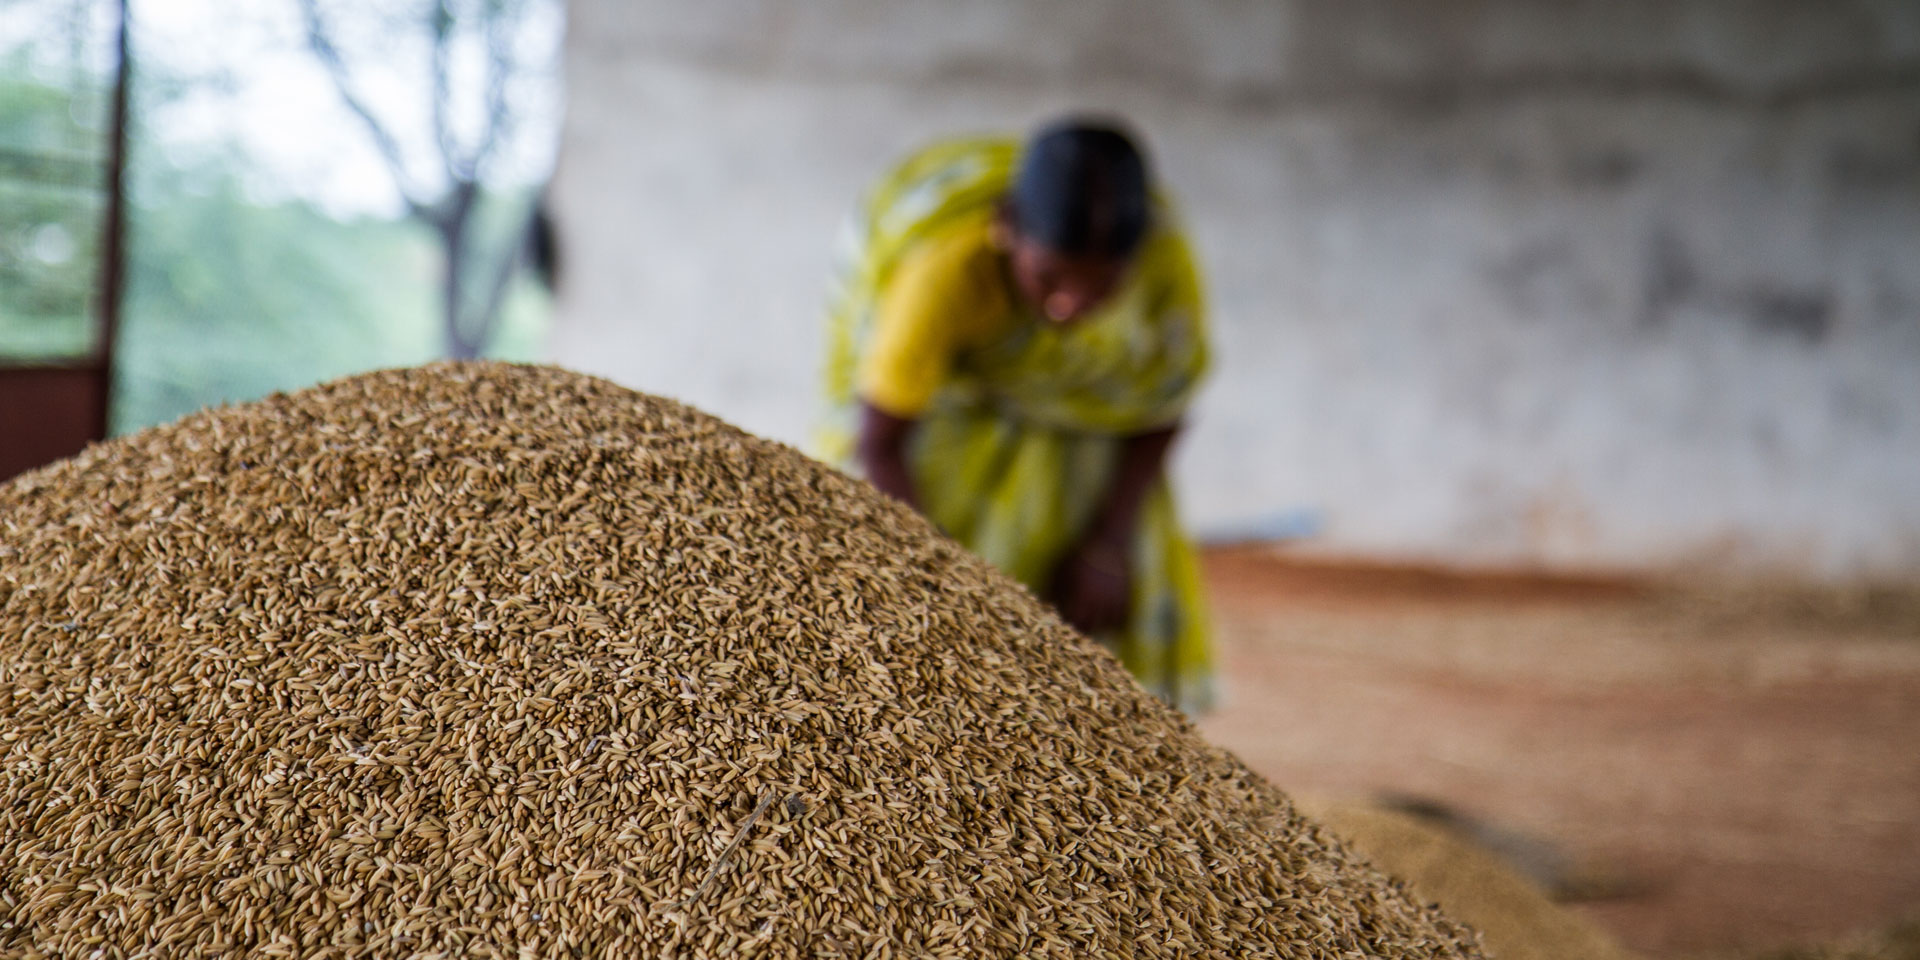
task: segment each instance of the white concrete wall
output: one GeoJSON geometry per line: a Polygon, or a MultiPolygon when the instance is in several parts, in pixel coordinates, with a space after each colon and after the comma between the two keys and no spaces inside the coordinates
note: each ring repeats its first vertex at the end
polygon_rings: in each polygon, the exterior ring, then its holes
{"type": "Polygon", "coordinates": [[[573,0],[568,51],[571,102],[555,196],[566,267],[554,351],[558,361],[696,403],[759,432],[799,443],[813,414],[829,239],[859,190],[898,154],[929,137],[974,130],[1019,130],[1068,107],[1117,110],[1134,120],[1185,207],[1212,285],[1220,363],[1181,452],[1182,500],[1201,529],[1240,526],[1304,507],[1325,518],[1314,550],[1482,564],[1604,568],[1695,567],[1826,576],[1920,576],[1920,5],[1899,0],[1539,0],[1211,0],[677,1],[573,0]]]}

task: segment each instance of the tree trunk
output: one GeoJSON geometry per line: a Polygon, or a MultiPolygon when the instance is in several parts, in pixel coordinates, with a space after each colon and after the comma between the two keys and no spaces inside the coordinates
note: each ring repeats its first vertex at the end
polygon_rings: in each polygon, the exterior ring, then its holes
{"type": "Polygon", "coordinates": [[[519,276],[531,251],[535,219],[539,212],[537,205],[530,207],[525,217],[509,237],[504,250],[497,260],[489,265],[493,273],[480,279],[486,288],[475,303],[474,325],[479,331],[478,338],[484,343],[490,341],[493,333],[499,325],[505,302],[515,279],[519,276]]]}
{"type": "Polygon", "coordinates": [[[466,322],[463,292],[469,265],[467,252],[469,223],[475,194],[474,184],[461,183],[451,192],[435,224],[443,250],[442,314],[447,356],[456,359],[473,359],[479,357],[485,345],[486,329],[472,330],[474,325],[466,322]]]}

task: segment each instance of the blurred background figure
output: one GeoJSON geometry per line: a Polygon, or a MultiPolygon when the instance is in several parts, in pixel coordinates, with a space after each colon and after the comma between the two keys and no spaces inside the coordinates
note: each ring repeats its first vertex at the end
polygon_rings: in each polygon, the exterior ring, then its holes
{"type": "Polygon", "coordinates": [[[1165,472],[1168,452],[1207,363],[1204,311],[1196,269],[1167,202],[1154,200],[1146,162],[1126,133],[1103,123],[1064,120],[1042,129],[1024,146],[1011,139],[952,140],[916,152],[874,187],[850,228],[831,313],[826,388],[834,411],[819,440],[823,457],[856,469],[877,486],[922,511],[947,532],[1054,603],[1071,623],[1108,642],[1143,685],[1184,708],[1201,709],[1211,701],[1209,634],[1195,554],[1177,519],[1165,472]]]}

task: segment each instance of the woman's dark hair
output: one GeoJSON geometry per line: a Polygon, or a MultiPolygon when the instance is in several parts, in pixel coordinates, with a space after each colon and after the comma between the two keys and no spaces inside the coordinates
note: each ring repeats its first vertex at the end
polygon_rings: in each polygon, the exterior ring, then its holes
{"type": "Polygon", "coordinates": [[[1132,254],[1148,231],[1150,206],[1147,169],[1141,154],[1127,135],[1111,125],[1081,120],[1066,120],[1044,126],[1027,143],[1009,201],[1013,225],[1020,235],[1063,254],[1125,257],[1132,254]]]}

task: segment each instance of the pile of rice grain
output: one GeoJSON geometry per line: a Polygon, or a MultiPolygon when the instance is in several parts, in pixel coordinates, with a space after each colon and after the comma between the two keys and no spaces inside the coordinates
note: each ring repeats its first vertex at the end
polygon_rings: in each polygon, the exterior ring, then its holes
{"type": "Polygon", "coordinates": [[[1116,663],[1012,583],[870,488],[687,408],[561,370],[477,364],[371,374],[138,433],[0,487],[0,953],[40,956],[731,957],[1474,957],[1471,934],[1410,898],[1299,816],[1281,794],[1136,687],[1116,663]]]}
{"type": "Polygon", "coordinates": [[[1632,954],[1586,917],[1553,902],[1529,877],[1499,855],[1432,821],[1389,806],[1358,802],[1319,803],[1310,798],[1297,802],[1309,815],[1379,867],[1406,881],[1416,896],[1437,904],[1448,914],[1472,925],[1481,933],[1484,951],[1500,960],[1636,960],[1632,954]]]}

